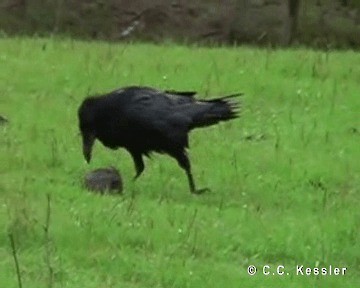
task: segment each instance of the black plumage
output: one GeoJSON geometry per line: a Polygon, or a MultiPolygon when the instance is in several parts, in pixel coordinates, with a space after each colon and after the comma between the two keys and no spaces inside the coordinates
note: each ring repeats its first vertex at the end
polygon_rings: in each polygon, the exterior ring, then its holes
{"type": "Polygon", "coordinates": [[[104,95],[89,97],[84,100],[78,110],[79,124],[83,142],[83,153],[86,160],[90,163],[92,147],[96,138],[105,146],[112,149],[123,147],[130,153],[135,164],[136,173],[135,179],[139,177],[144,169],[143,155],[148,156],[152,152],[165,153],[176,159],[179,165],[186,171],[191,193],[203,193],[206,189],[196,189],[191,171],[190,162],[185,149],[189,147],[188,138],[189,131],[195,128],[209,126],[222,121],[226,121],[236,118],[239,106],[234,98],[242,94],[239,93],[219,98],[207,100],[198,100],[194,97],[197,92],[162,91],[147,87],[137,87],[133,86],[117,90],[104,95]]]}

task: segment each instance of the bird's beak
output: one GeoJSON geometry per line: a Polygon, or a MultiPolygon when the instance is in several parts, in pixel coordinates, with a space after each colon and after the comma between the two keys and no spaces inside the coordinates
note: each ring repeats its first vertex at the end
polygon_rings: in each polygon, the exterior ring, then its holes
{"type": "Polygon", "coordinates": [[[83,141],[83,153],[84,157],[88,164],[91,160],[92,148],[95,140],[95,136],[92,134],[84,134],[82,135],[83,141]]]}

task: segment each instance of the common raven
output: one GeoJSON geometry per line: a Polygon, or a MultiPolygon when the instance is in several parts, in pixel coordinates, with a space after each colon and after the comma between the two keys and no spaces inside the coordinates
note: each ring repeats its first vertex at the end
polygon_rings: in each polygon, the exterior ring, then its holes
{"type": "Polygon", "coordinates": [[[78,110],[79,123],[83,144],[83,154],[88,164],[91,159],[92,146],[97,138],[104,146],[113,149],[123,147],[130,153],[134,162],[136,171],[135,179],[140,176],[144,169],[143,155],[148,156],[153,151],[160,153],[165,153],[176,159],[178,163],[186,172],[191,192],[198,194],[208,189],[196,189],[191,170],[190,162],[186,150],[188,146],[188,132],[195,128],[209,126],[222,121],[226,121],[237,117],[238,104],[233,98],[243,94],[239,93],[209,100],[198,100],[194,99],[196,92],[182,92],[170,90],[162,91],[153,88],[132,86],[113,91],[107,94],[89,97],[84,100],[78,110]]]}

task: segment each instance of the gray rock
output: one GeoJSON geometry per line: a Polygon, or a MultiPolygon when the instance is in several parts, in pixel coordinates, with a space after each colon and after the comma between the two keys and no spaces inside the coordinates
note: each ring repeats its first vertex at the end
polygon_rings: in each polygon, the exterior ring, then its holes
{"type": "Polygon", "coordinates": [[[85,175],[84,180],[84,184],[87,189],[94,192],[101,194],[121,194],[123,190],[123,182],[120,174],[118,170],[113,167],[109,167],[107,168],[101,168],[91,171],[85,175]]]}

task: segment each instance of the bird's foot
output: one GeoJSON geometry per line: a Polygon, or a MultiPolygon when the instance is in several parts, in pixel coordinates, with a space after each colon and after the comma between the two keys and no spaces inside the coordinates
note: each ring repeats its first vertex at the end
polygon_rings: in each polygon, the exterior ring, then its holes
{"type": "Polygon", "coordinates": [[[203,188],[201,189],[195,189],[191,191],[191,193],[196,195],[200,195],[204,193],[212,191],[208,188],[203,188]]]}
{"type": "Polygon", "coordinates": [[[141,174],[142,173],[137,173],[132,179],[134,182],[138,179],[141,174]]]}

